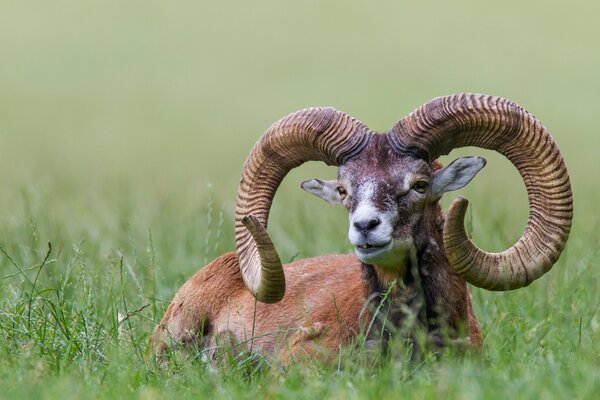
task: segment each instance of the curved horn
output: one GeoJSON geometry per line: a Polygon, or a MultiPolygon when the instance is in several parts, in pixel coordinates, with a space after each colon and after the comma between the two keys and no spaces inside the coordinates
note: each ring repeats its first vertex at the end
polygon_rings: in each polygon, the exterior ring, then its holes
{"type": "Polygon", "coordinates": [[[464,229],[464,217],[468,202],[462,198],[456,199],[449,210],[444,229],[444,245],[449,262],[455,272],[473,285],[492,290],[509,290],[526,286],[550,270],[563,249],[570,231],[573,211],[572,194],[567,170],[557,146],[545,127],[532,115],[516,104],[506,99],[491,96],[474,94],[461,94],[433,99],[396,124],[388,134],[389,141],[396,151],[412,153],[430,161],[448,153],[454,148],[474,146],[497,151],[509,159],[518,170],[525,182],[530,209],[528,223],[520,239],[510,248],[500,253],[487,253],[478,248],[468,237],[464,229]]]}
{"type": "Polygon", "coordinates": [[[271,203],[277,189],[283,179],[289,171],[307,161],[322,161],[330,165],[341,165],[364,149],[371,135],[368,129],[365,125],[349,116],[332,108],[311,108],[298,111],[285,117],[270,127],[254,146],[244,166],[238,192],[235,222],[236,245],[239,263],[243,279],[247,287],[257,300],[267,303],[273,303],[279,301],[285,293],[285,278],[280,259],[266,231],[271,203]]]}

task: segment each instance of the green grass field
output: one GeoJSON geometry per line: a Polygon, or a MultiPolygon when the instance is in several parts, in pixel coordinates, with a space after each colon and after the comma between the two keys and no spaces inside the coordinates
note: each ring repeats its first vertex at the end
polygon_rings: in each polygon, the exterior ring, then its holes
{"type": "MultiPolygon", "coordinates": [[[[271,1],[254,2],[68,1],[0,1],[0,398],[245,398],[597,398],[600,394],[600,279],[597,272],[600,254],[600,190],[597,123],[600,59],[598,49],[600,2],[575,0],[567,3],[507,1],[495,4],[476,1],[439,2],[271,1]],[[379,366],[365,360],[360,350],[344,352],[335,366],[308,363],[287,368],[240,359],[214,365],[181,354],[161,369],[147,357],[147,339],[178,287],[206,262],[234,247],[232,223],[236,189],[242,164],[253,143],[270,124],[290,112],[307,106],[330,105],[362,119],[375,130],[387,130],[395,121],[433,97],[460,92],[482,92],[510,98],[534,113],[551,131],[563,153],[571,175],[575,199],[575,220],[567,248],[551,272],[525,289],[501,293],[471,289],[486,341],[482,355],[449,355],[415,364],[402,357],[379,366]],[[119,313],[128,317],[119,324],[119,313]]],[[[301,179],[334,177],[335,170],[313,162],[289,174],[276,197],[269,229],[283,260],[352,250],[346,239],[347,218],[344,210],[332,208],[298,189],[301,179]]],[[[471,200],[473,237],[484,250],[499,251],[511,245],[520,235],[527,219],[527,199],[520,177],[505,159],[478,149],[462,149],[445,158],[446,162],[461,154],[484,155],[490,163],[461,194],[471,200]]],[[[456,195],[452,192],[443,201],[445,208],[456,195]]]]}

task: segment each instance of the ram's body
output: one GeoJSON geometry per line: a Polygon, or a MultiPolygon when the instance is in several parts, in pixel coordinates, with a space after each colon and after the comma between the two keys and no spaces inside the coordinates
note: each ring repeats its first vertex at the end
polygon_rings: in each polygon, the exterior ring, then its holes
{"type": "MultiPolygon", "coordinates": [[[[301,357],[318,353],[322,357],[331,356],[360,332],[364,333],[372,317],[371,307],[367,307],[367,299],[370,295],[368,282],[362,272],[362,263],[354,255],[331,255],[300,260],[284,266],[287,282],[286,293],[280,302],[273,304],[257,303],[243,283],[235,253],[227,253],[200,270],[181,287],[174,298],[153,336],[154,345],[160,350],[171,341],[184,344],[199,344],[212,355],[228,350],[232,344],[244,349],[251,347],[262,354],[275,354],[285,361],[290,357],[301,357]]],[[[456,276],[455,291],[452,295],[456,308],[464,308],[465,315],[455,315],[453,324],[463,324],[471,343],[476,346],[483,344],[480,329],[472,309],[465,282],[456,276]]]]}
{"type": "Polygon", "coordinates": [[[572,217],[572,197],[568,174],[557,146],[539,121],[513,102],[492,96],[464,94],[434,99],[398,122],[387,134],[376,134],[362,123],[332,108],[305,109],[287,116],[272,126],[257,142],[245,163],[238,192],[235,233],[237,252],[224,255],[200,271],[179,290],[152,339],[158,353],[170,342],[195,343],[214,352],[220,342],[240,348],[251,346],[265,354],[298,355],[319,350],[334,350],[363,331],[369,342],[377,338],[385,340],[396,331],[412,339],[415,324],[425,329],[433,343],[440,345],[468,336],[472,345],[481,346],[482,340],[465,282],[490,290],[508,290],[524,287],[547,272],[557,260],[568,238],[572,217]],[[334,205],[342,205],[349,211],[349,238],[357,256],[328,256],[299,261],[283,267],[266,229],[271,202],[286,173],[310,159],[339,166],[337,179],[330,181],[315,179],[303,182],[302,188],[334,205]],[[485,160],[477,157],[462,157],[442,168],[435,159],[456,147],[475,146],[495,150],[507,157],[524,177],[530,205],[530,217],[523,235],[512,247],[500,253],[485,253],[470,240],[463,225],[468,201],[457,197],[445,218],[438,203],[444,193],[462,188],[485,166],[485,160]],[[375,319],[372,314],[374,309],[385,310],[375,319]]]}

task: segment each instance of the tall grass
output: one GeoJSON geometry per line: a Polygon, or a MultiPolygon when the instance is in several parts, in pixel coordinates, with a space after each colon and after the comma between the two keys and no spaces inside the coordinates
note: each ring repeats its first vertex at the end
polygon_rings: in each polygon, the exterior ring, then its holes
{"type": "MultiPolygon", "coordinates": [[[[600,344],[597,260],[600,255],[599,200],[596,111],[600,64],[597,2],[578,0],[563,4],[508,1],[495,4],[466,0],[450,3],[429,2],[228,2],[73,2],[28,1],[0,3],[0,398],[66,398],[129,397],[412,398],[595,398],[600,392],[600,344]],[[334,105],[381,131],[431,97],[465,91],[489,93],[511,98],[533,112],[551,130],[565,157],[575,192],[575,221],[567,248],[552,271],[526,289],[501,294],[472,289],[474,306],[485,336],[483,355],[427,357],[420,363],[409,362],[400,343],[392,361],[376,363],[359,346],[343,349],[333,366],[309,361],[285,368],[257,355],[233,357],[220,364],[207,364],[193,352],[174,352],[168,365],[157,365],[148,354],[148,337],[179,286],[208,261],[233,248],[233,206],[241,166],[252,144],[271,122],[296,109],[316,105],[334,105]]],[[[302,179],[334,177],[335,169],[310,163],[288,175],[276,197],[269,229],[284,260],[352,250],[346,241],[346,214],[305,194],[297,187],[302,179]]],[[[465,148],[444,159],[444,163],[461,154],[483,154],[490,163],[461,194],[470,199],[470,228],[477,243],[487,250],[502,250],[518,239],[527,218],[526,193],[518,175],[507,161],[489,152],[465,148]]],[[[446,208],[453,192],[442,201],[446,208]]]]}
{"type": "MultiPolygon", "coordinates": [[[[473,398],[517,396],[526,398],[575,396],[585,398],[599,391],[598,302],[595,295],[599,280],[591,267],[598,252],[590,251],[591,239],[575,233],[569,247],[552,272],[529,288],[509,293],[494,293],[473,289],[474,302],[485,336],[484,354],[458,357],[450,354],[439,359],[426,357],[422,363],[413,363],[405,353],[396,354],[392,361],[373,364],[360,347],[344,349],[333,366],[310,362],[284,367],[246,354],[231,358],[220,364],[207,364],[194,351],[175,353],[166,366],[157,365],[147,352],[148,337],[178,285],[201,265],[204,257],[210,259],[232,245],[230,218],[223,218],[223,225],[219,225],[219,213],[207,198],[198,200],[195,218],[174,219],[173,211],[115,224],[102,239],[89,240],[101,217],[86,219],[83,236],[69,233],[58,227],[52,238],[52,247],[35,238],[46,234],[36,227],[50,224],[43,210],[33,206],[24,220],[34,221],[23,227],[13,240],[2,243],[0,258],[3,272],[0,323],[3,387],[7,398],[70,396],[74,398],[136,395],[143,398],[166,395],[189,397],[202,393],[208,396],[341,397],[375,398],[380,396],[415,397],[452,396],[473,398]],[[197,240],[187,248],[185,235],[207,226],[197,240]]],[[[287,250],[286,258],[293,252],[309,253],[315,232],[303,226],[304,214],[276,216],[272,220],[276,230],[289,228],[290,240],[303,244],[287,250]]],[[[314,210],[318,221],[333,225],[341,222],[325,210],[314,210]]],[[[293,210],[302,210],[302,199],[285,199],[293,210]]],[[[499,213],[485,207],[485,194],[478,199],[484,214],[499,213]]],[[[342,249],[345,245],[344,235],[329,238],[342,249]]],[[[484,236],[475,223],[474,236],[484,236]]],[[[188,212],[179,202],[177,211],[188,212]]],[[[493,234],[485,242],[494,244],[493,234]]],[[[505,210],[504,219],[512,219],[505,210]]]]}

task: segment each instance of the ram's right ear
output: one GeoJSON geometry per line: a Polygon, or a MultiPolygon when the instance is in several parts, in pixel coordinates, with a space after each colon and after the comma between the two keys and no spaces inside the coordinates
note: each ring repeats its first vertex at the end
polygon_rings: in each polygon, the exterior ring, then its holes
{"type": "Polygon", "coordinates": [[[345,194],[344,190],[337,180],[325,181],[317,179],[313,179],[302,182],[301,187],[304,190],[334,205],[342,205],[345,194]]]}

